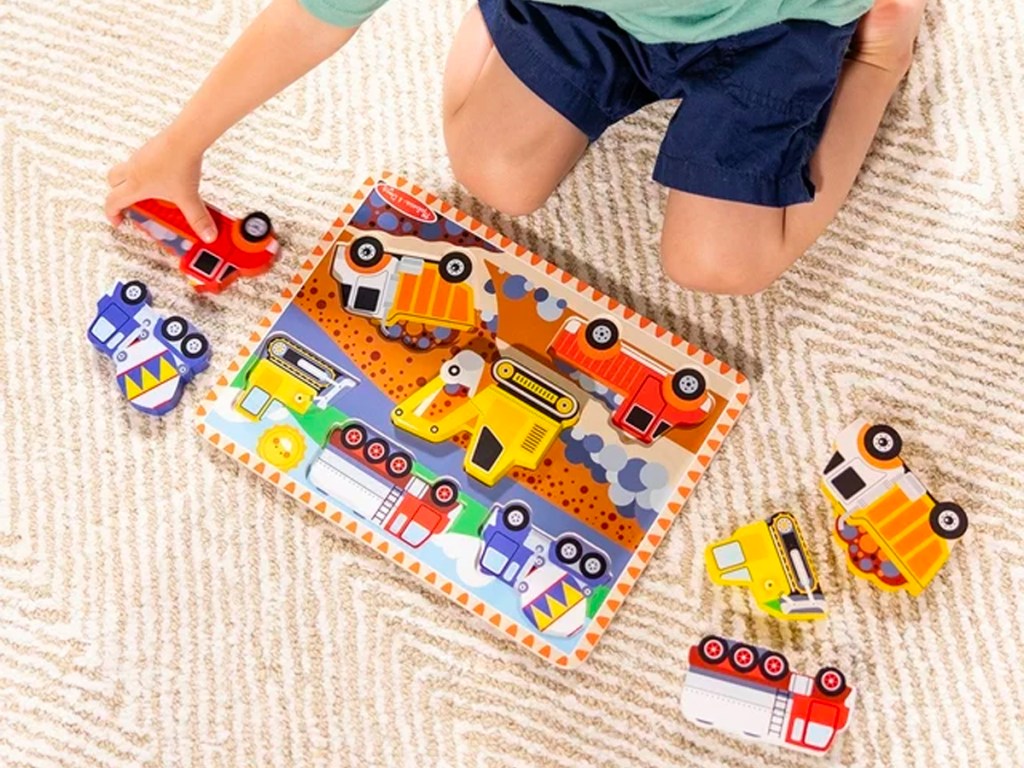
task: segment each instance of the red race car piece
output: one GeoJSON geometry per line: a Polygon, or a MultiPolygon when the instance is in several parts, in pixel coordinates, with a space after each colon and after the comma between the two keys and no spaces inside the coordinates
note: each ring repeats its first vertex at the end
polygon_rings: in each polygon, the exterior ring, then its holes
{"type": "Polygon", "coordinates": [[[190,226],[181,211],[171,203],[155,199],[148,199],[135,204],[125,211],[125,215],[135,226],[160,245],[163,250],[179,259],[179,268],[196,291],[218,293],[241,276],[254,276],[269,270],[281,247],[274,234],[271,220],[263,212],[251,212],[239,221],[211,205],[206,205],[219,233],[212,243],[204,243],[190,226]]]}

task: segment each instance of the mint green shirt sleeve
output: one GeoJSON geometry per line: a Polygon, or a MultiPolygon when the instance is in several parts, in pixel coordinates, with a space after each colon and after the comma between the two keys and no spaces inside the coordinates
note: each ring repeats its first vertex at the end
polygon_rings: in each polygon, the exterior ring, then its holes
{"type": "Polygon", "coordinates": [[[385,0],[299,0],[300,4],[309,12],[319,19],[333,25],[341,27],[352,28],[359,26],[387,1],[385,0]]]}

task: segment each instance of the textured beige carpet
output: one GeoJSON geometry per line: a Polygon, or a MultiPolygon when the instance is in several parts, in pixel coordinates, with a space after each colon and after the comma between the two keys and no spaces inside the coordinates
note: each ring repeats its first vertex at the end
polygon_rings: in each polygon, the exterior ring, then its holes
{"type": "Polygon", "coordinates": [[[195,298],[155,249],[101,219],[104,170],[164,123],[261,3],[257,0],[3,0],[0,4],[0,695],[0,765],[418,766],[760,766],[813,763],[687,725],[676,710],[688,641],[718,629],[785,650],[797,668],[839,661],[859,690],[858,711],[832,762],[859,766],[1024,765],[1024,449],[1024,210],[1024,128],[1024,1],[945,0],[930,9],[915,71],[895,102],[857,189],[827,238],[773,289],[754,299],[728,300],[686,294],[666,286],[655,261],[662,193],[648,178],[667,110],[648,110],[610,133],[586,158],[542,212],[515,222],[493,217],[455,188],[439,136],[440,66],[464,2],[397,0],[338,58],[232,131],[209,155],[204,190],[209,199],[240,210],[263,205],[279,224],[287,250],[272,274],[211,300],[195,298]],[[173,415],[159,421],[131,413],[116,392],[110,363],[92,351],[83,335],[97,299],[118,275],[149,282],[160,308],[190,314],[217,340],[214,367],[223,367],[269,299],[366,171],[382,166],[405,173],[746,371],[754,380],[756,397],[591,660],[572,674],[549,667],[271,489],[202,442],[190,427],[197,389],[173,415]],[[941,495],[958,499],[972,514],[972,528],[943,573],[920,600],[881,594],[849,575],[828,535],[830,516],[814,485],[831,434],[856,414],[893,421],[907,436],[906,455],[941,495]],[[779,507],[801,511],[834,613],[820,626],[792,628],[754,614],[745,595],[711,588],[701,566],[702,543],[779,507]]]}

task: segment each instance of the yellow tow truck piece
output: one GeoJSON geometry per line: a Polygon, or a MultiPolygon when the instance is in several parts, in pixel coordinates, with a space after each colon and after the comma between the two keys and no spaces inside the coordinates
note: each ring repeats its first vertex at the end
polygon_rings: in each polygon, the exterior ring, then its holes
{"type": "Polygon", "coordinates": [[[813,620],[825,618],[827,613],[824,595],[809,556],[803,536],[795,516],[789,512],[778,512],[767,518],[741,527],[729,538],[714,542],[705,549],[705,559],[707,570],[713,582],[725,586],[737,586],[749,589],[759,607],[771,615],[784,620],[813,620]]]}
{"type": "Polygon", "coordinates": [[[394,426],[430,442],[440,443],[463,431],[471,434],[464,464],[467,475],[491,487],[514,467],[536,469],[563,429],[570,427],[578,421],[580,408],[576,398],[512,359],[501,357],[491,365],[490,372],[493,381],[481,387],[485,363],[477,353],[468,350],[459,353],[444,365],[438,375],[395,407],[391,413],[394,426]],[[467,389],[467,400],[435,420],[423,415],[449,384],[467,389]]]}

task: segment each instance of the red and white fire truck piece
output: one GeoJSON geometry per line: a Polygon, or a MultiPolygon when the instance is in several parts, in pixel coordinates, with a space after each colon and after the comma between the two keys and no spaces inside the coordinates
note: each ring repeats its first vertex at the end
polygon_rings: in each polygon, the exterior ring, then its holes
{"type": "Polygon", "coordinates": [[[831,748],[837,736],[848,724],[854,696],[853,688],[848,687],[843,673],[834,667],[822,667],[814,678],[791,671],[785,657],[778,652],[715,636],[707,636],[689,650],[689,668],[686,675],[681,702],[683,714],[687,719],[704,727],[719,729],[739,736],[812,754],[824,754],[831,748]]]}
{"type": "Polygon", "coordinates": [[[565,322],[549,344],[549,354],[616,393],[620,397],[612,415],[612,424],[627,435],[648,445],[674,427],[698,425],[707,418],[714,406],[714,398],[707,390],[705,377],[696,368],[684,368],[673,372],[635,348],[621,341],[619,328],[614,320],[604,317],[585,322],[576,316],[565,322]]]}
{"type": "Polygon", "coordinates": [[[357,421],[350,421],[332,429],[323,448],[310,466],[308,477],[314,487],[357,515],[378,525],[391,535],[413,548],[418,548],[432,536],[445,531],[461,506],[458,498],[459,488],[455,481],[444,477],[429,483],[414,473],[412,454],[357,421]]]}

